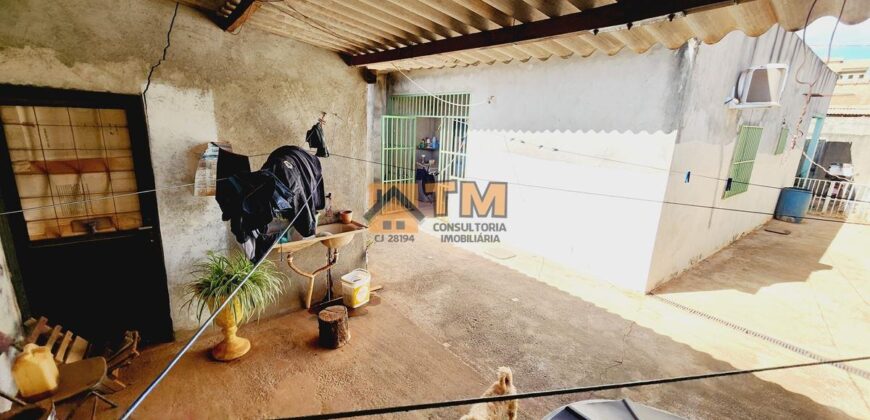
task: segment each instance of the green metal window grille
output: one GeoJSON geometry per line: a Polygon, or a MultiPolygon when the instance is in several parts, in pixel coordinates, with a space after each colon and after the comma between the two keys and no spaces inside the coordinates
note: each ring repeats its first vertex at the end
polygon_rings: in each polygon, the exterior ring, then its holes
{"type": "Polygon", "coordinates": [[[465,118],[469,116],[470,93],[448,93],[435,95],[423,94],[411,94],[393,95],[389,97],[387,107],[387,115],[400,116],[431,117],[450,117],[465,118]]]}
{"type": "Polygon", "coordinates": [[[789,133],[789,129],[786,127],[782,127],[774,155],[778,155],[783,153],[785,149],[789,133]]]}
{"type": "MultiPolygon", "coordinates": [[[[414,159],[416,148],[416,118],[407,116],[382,116],[382,123],[381,178],[381,188],[382,194],[386,194],[393,189],[397,190],[411,202],[416,202],[416,192],[414,159]]],[[[401,203],[392,200],[382,204],[381,212],[385,214],[403,210],[401,203]]]]}
{"type": "Polygon", "coordinates": [[[723,198],[727,198],[747,191],[749,184],[762,133],[762,127],[743,125],[740,130],[731,165],[729,175],[731,182],[731,187],[724,192],[723,198]]]}

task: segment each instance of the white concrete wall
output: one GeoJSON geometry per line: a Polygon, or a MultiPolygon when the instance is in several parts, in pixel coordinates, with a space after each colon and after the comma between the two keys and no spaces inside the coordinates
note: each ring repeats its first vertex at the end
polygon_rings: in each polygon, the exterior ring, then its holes
{"type": "MultiPolygon", "coordinates": [[[[722,198],[725,182],[702,178],[698,174],[727,180],[739,128],[743,124],[763,126],[763,133],[750,182],[777,187],[792,186],[804,141],[798,141],[795,148],[790,141],[782,155],[773,155],[783,121],[794,135],[808,88],[796,84],[795,77],[805,80],[820,78],[812,92],[826,94],[832,92],[836,77],[805,45],[798,37],[775,26],[759,38],[751,38],[739,31],[732,32],[716,44],[698,46],[686,94],[677,144],[673,155],[672,170],[679,172],[670,176],[667,185],[666,201],[700,206],[664,204],[647,289],[651,289],[725,246],[770,219],[778,198],[779,189],[750,186],[748,191],[726,199],[722,198]],[[732,110],[723,104],[733,91],[739,72],[751,66],[768,63],[788,63],[789,76],[780,107],[750,110],[732,110]],[[684,172],[690,170],[693,175],[689,184],[684,183],[684,172]],[[708,209],[704,206],[750,211],[746,212],[708,209]],[[805,58],[804,68],[799,68],[805,58]]],[[[801,128],[806,134],[812,116],[825,114],[829,98],[813,98],[801,128]]]]}
{"type": "Polygon", "coordinates": [[[420,87],[393,73],[392,93],[421,93],[421,86],[431,92],[470,92],[473,105],[470,111],[467,178],[509,182],[507,232],[501,236],[503,241],[570,266],[587,275],[631,289],[643,290],[647,278],[675,137],[680,84],[685,76],[681,71],[685,50],[673,51],[657,47],[642,56],[627,50],[613,56],[599,54],[586,58],[560,59],[414,72],[407,73],[420,87]],[[625,161],[631,164],[614,162],[606,159],[625,161]]]}
{"type": "MultiPolygon", "coordinates": [[[[156,70],[148,95],[148,124],[155,181],[158,187],[192,183],[199,152],[206,142],[218,139],[232,142],[236,151],[246,154],[267,153],[284,144],[304,145],[304,135],[323,110],[329,113],[326,135],[332,153],[366,158],[366,86],[358,70],[346,66],[335,53],[245,27],[238,36],[223,32],[206,16],[186,6],[180,7],[166,61],[156,70]]],[[[134,94],[141,94],[150,66],[161,56],[174,4],[163,0],[93,0],[70,2],[31,0],[24,2],[0,0],[0,83],[134,94]]],[[[190,266],[208,251],[235,247],[213,197],[194,197],[189,187],[160,192],[158,203],[174,327],[183,330],[198,325],[190,312],[181,309],[183,283],[189,281],[190,266]]],[[[357,215],[365,212],[366,163],[334,157],[322,160],[327,192],[333,192],[335,208],[351,208],[357,215]]],[[[299,308],[304,279],[291,273],[292,285],[270,312],[299,308]]],[[[362,266],[363,242],[360,238],[343,250],[337,274],[362,266]]],[[[312,248],[301,253],[297,263],[303,267],[319,267],[325,263],[322,249],[312,248]]],[[[266,157],[252,160],[252,167],[258,167],[266,157]]],[[[276,254],[276,263],[284,265],[276,254]]]]}

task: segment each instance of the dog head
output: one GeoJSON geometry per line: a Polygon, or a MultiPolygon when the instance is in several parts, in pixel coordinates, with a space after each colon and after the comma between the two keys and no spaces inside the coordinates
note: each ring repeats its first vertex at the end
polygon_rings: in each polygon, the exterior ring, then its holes
{"type": "Polygon", "coordinates": [[[500,367],[498,370],[498,381],[497,386],[498,390],[497,394],[511,394],[516,393],[516,389],[514,385],[513,377],[511,368],[506,367],[500,367]]]}

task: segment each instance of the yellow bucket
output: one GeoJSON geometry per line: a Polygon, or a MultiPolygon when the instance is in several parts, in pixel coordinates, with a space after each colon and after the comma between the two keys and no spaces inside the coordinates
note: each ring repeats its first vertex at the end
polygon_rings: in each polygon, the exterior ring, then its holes
{"type": "Polygon", "coordinates": [[[343,300],[344,305],[351,308],[357,308],[369,302],[370,296],[371,275],[367,270],[361,269],[356,269],[341,277],[343,300]]]}

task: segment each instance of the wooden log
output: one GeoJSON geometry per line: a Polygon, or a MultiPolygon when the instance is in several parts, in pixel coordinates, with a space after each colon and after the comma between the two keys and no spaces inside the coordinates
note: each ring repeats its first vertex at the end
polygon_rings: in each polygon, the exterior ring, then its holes
{"type": "Polygon", "coordinates": [[[350,338],[350,334],[348,322],[348,315],[347,308],[341,305],[334,305],[326,308],[320,312],[318,316],[319,332],[319,344],[324,347],[336,349],[342,346],[348,342],[350,338]]]}

